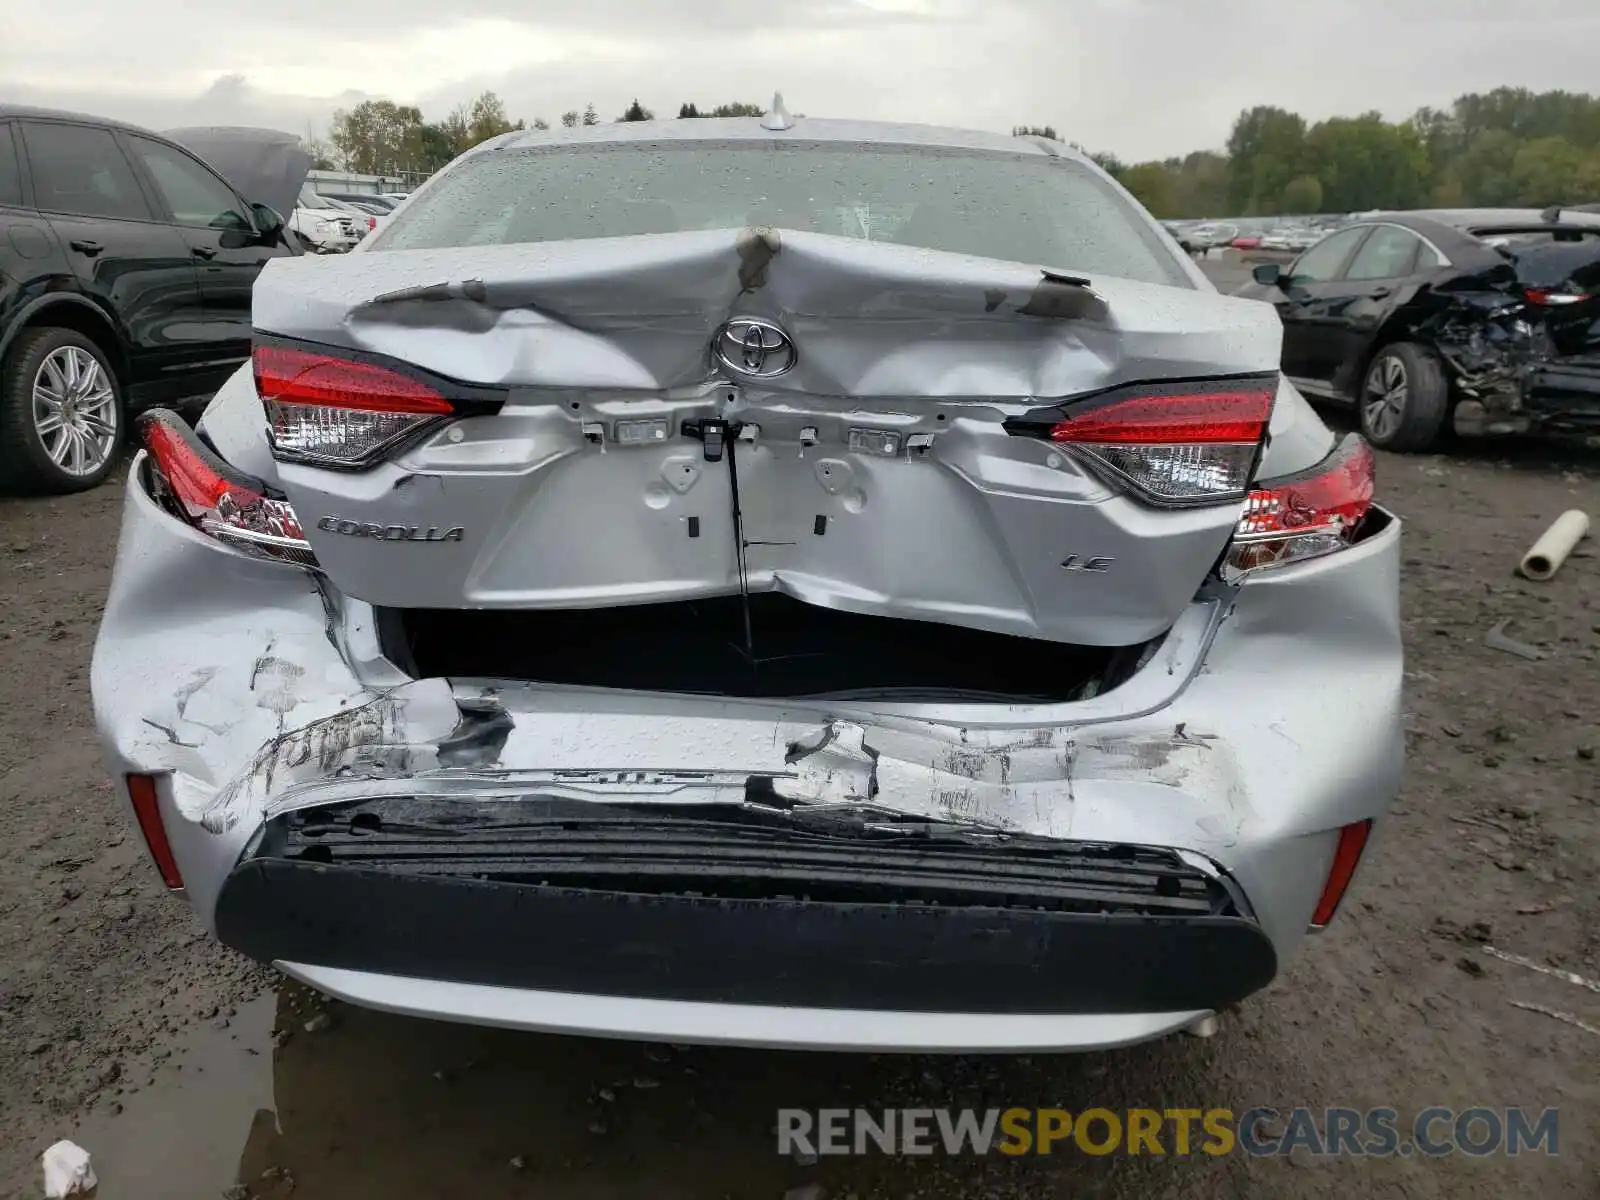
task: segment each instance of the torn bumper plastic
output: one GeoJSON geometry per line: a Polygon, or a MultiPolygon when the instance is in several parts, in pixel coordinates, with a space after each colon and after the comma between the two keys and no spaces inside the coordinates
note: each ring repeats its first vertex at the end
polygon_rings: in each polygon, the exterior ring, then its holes
{"type": "Polygon", "coordinates": [[[1033,705],[740,701],[405,677],[381,657],[369,607],[326,592],[300,569],[247,559],[167,517],[134,485],[92,671],[96,718],[113,771],[156,774],[161,816],[190,901],[207,928],[317,986],[377,1008],[520,1027],[637,1037],[887,1049],[1091,1048],[1159,1037],[1261,986],[1301,943],[1344,824],[1382,816],[1397,788],[1401,761],[1397,521],[1341,554],[1267,572],[1196,599],[1146,664],[1121,686],[1087,701],[1033,705]],[[510,849],[498,866],[464,852],[476,826],[528,823],[516,806],[535,801],[583,813],[560,837],[494,838],[510,849]],[[289,830],[339,822],[327,851],[290,853],[289,830]],[[570,853],[577,842],[631,821],[628,851],[570,853]],[[703,819],[725,824],[716,854],[689,836],[703,819]],[[427,829],[449,811],[469,813],[456,837],[427,829]],[[640,862],[637,833],[658,830],[655,864],[640,862]],[[383,837],[350,823],[368,809],[383,837]],[[737,970],[731,947],[761,969],[737,970]]]}

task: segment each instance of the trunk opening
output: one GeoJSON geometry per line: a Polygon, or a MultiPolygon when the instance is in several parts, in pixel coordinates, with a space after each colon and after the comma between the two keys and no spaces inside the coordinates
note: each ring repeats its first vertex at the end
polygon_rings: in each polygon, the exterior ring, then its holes
{"type": "Polygon", "coordinates": [[[748,698],[825,697],[940,702],[1050,703],[1087,699],[1121,684],[1153,651],[1160,639],[1128,647],[1082,646],[972,630],[957,626],[840,612],[804,603],[780,593],[757,593],[748,597],[755,660],[744,653],[744,609],[739,595],[673,603],[578,609],[511,610],[379,609],[383,651],[397,665],[418,677],[488,678],[563,685],[748,698]]]}

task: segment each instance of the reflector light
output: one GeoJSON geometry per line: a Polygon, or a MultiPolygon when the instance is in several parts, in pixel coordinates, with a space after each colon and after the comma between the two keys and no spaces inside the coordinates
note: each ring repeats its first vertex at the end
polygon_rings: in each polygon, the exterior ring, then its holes
{"type": "Polygon", "coordinates": [[[1233,574],[1315,557],[1349,546],[1372,504],[1375,487],[1375,467],[1371,448],[1359,435],[1351,434],[1322,463],[1303,475],[1273,481],[1249,493],[1226,561],[1233,574]]]}
{"type": "Polygon", "coordinates": [[[379,365],[293,348],[259,344],[253,351],[254,380],[267,418],[273,451],[279,459],[348,468],[368,466],[397,443],[454,412],[454,406],[438,390],[417,379],[379,365]]]}
{"type": "Polygon", "coordinates": [[[1343,827],[1340,832],[1331,867],[1322,893],[1312,917],[1311,928],[1316,931],[1325,928],[1333,918],[1357,868],[1370,834],[1373,822],[1369,818],[1343,827]]]}
{"type": "Polygon", "coordinates": [[[127,774],[124,779],[139,828],[164,884],[170,890],[181,890],[184,884],[169,843],[159,809],[158,792],[155,777],[144,774],[127,774]]]}
{"type": "Polygon", "coordinates": [[[1268,426],[1276,389],[1276,381],[1239,384],[1168,386],[1116,399],[1084,412],[1066,415],[1048,429],[1051,442],[1070,448],[1087,461],[1159,506],[1180,506],[1229,502],[1242,498],[1268,426]]]}
{"type": "Polygon", "coordinates": [[[314,568],[318,564],[292,507],[287,500],[270,494],[266,484],[236,471],[204,446],[177,414],[158,408],[145,413],[139,420],[139,431],[149,455],[152,495],[172,514],[225,543],[256,556],[314,568]]]}

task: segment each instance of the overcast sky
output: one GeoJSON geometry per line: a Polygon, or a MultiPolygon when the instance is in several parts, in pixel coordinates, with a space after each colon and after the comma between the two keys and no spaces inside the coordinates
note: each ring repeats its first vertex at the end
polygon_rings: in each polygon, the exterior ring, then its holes
{"type": "Polygon", "coordinates": [[[159,128],[198,122],[260,124],[321,136],[333,110],[371,96],[415,104],[432,120],[487,87],[503,96],[512,117],[550,119],[592,101],[609,120],[635,96],[666,117],[682,102],[768,101],[781,89],[791,110],[817,116],[857,116],[1005,129],[1016,123],[1053,123],[1065,138],[1133,161],[1222,145],[1236,112],[1257,102],[1283,105],[1312,118],[1377,108],[1393,119],[1465,92],[1505,86],[1599,90],[1600,0],[1542,0],[1528,7],[1501,0],[566,0],[290,0],[198,8],[181,0],[0,0],[0,98],[104,114],[159,128]]]}

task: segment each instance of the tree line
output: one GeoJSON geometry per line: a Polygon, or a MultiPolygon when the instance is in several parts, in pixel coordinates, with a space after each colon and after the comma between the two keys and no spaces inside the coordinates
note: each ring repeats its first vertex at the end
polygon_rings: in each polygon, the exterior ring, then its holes
{"type": "MultiPolygon", "coordinates": [[[[440,121],[426,121],[418,108],[384,100],[366,101],[334,115],[326,140],[306,140],[316,168],[386,176],[429,175],[468,149],[502,133],[529,128],[543,130],[552,127],[544,118],[511,121],[501,98],[487,90],[470,103],[460,105],[440,121]]],[[[678,118],[764,116],[767,110],[762,105],[741,102],[720,104],[702,109],[692,101],[679,106],[678,118]]],[[[560,114],[559,123],[566,128],[598,125],[602,120],[592,102],[582,110],[572,109],[560,114]]],[[[620,122],[654,120],[656,114],[636,99],[615,119],[620,122]]]]}
{"type": "Polygon", "coordinates": [[[1223,152],[1199,151],[1180,157],[1128,165],[1109,155],[1095,157],[1158,217],[1234,216],[1329,213],[1426,207],[1541,207],[1600,201],[1600,97],[1562,91],[1537,93],[1525,88],[1503,88],[1460,96],[1446,109],[1424,107],[1404,121],[1389,122],[1376,112],[1309,123],[1298,114],[1274,106],[1257,106],[1239,113],[1223,152]]]}
{"type": "MultiPolygon", "coordinates": [[[[1091,154],[1160,218],[1345,212],[1389,208],[1574,204],[1600,200],[1600,97],[1561,91],[1537,93],[1519,87],[1461,96],[1447,109],[1424,107],[1404,121],[1388,122],[1377,111],[1311,123],[1284,108],[1260,105],[1239,113],[1224,149],[1129,165],[1110,153],[1091,154]]],[[[371,100],[335,114],[327,141],[309,143],[318,166],[379,175],[429,174],[484,140],[530,124],[511,120],[500,97],[487,91],[436,122],[425,121],[418,108],[371,100]]],[[[736,102],[706,107],[687,101],[678,108],[679,119],[765,115],[762,105],[736,102]]],[[[569,127],[597,125],[602,119],[592,103],[560,114],[559,124],[569,127]]],[[[615,120],[646,121],[657,115],[635,98],[615,120]]],[[[1060,139],[1055,126],[1015,125],[1013,135],[1060,139]]],[[[547,130],[551,123],[536,117],[530,127],[547,130]]]]}

